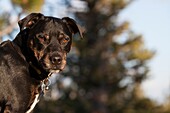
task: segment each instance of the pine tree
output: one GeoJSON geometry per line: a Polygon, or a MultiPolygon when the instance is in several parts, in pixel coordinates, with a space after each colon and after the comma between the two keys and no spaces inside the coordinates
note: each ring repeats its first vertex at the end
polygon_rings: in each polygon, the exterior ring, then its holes
{"type": "Polygon", "coordinates": [[[44,5],[44,0],[12,0],[10,1],[14,4],[12,5],[19,5],[22,9],[23,11],[21,12],[28,12],[26,13],[35,12],[39,12],[41,10],[43,3],[44,5]]]}
{"type": "MultiPolygon", "coordinates": [[[[137,35],[129,29],[129,22],[118,23],[118,15],[122,9],[123,9],[130,3],[125,0],[87,0],[83,3],[87,3],[87,10],[84,12],[76,12],[75,15],[76,19],[84,25],[85,25],[87,31],[83,40],[79,40],[77,35],[72,52],[68,61],[68,66],[69,71],[64,72],[65,77],[70,77],[73,81],[69,88],[63,89],[65,92],[61,99],[56,102],[57,109],[55,112],[51,110],[49,112],[60,113],[136,113],[140,110],[140,113],[156,113],[148,107],[154,108],[155,104],[151,100],[144,98],[139,89],[141,84],[143,80],[147,78],[147,74],[149,70],[147,63],[153,56],[154,52],[149,50],[145,48],[142,35],[137,35]],[[145,106],[142,104],[148,104],[145,106]]],[[[59,86],[59,90],[63,88],[61,84],[57,86],[59,86]]]]}

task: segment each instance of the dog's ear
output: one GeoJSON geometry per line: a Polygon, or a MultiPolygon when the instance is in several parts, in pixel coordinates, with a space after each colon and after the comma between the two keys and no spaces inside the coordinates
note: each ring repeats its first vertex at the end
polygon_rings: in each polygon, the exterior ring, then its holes
{"type": "Polygon", "coordinates": [[[26,28],[30,28],[34,26],[39,20],[40,19],[44,17],[44,15],[40,13],[32,13],[30,14],[18,22],[20,29],[20,31],[25,29],[26,28]]]}
{"type": "Polygon", "coordinates": [[[65,24],[66,22],[66,24],[71,32],[74,34],[79,33],[81,38],[83,38],[83,34],[85,30],[84,28],[83,28],[79,25],[72,19],[68,17],[63,17],[62,20],[65,24]]]}

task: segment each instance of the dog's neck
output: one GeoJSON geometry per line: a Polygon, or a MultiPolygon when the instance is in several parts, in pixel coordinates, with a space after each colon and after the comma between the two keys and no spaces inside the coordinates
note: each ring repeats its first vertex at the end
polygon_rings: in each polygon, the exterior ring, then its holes
{"type": "Polygon", "coordinates": [[[30,76],[36,79],[36,80],[40,80],[41,81],[47,78],[49,74],[49,72],[46,72],[43,68],[39,66],[37,61],[35,57],[34,58],[34,53],[29,50],[29,48],[26,48],[27,46],[28,33],[29,33],[28,29],[26,29],[21,32],[23,33],[19,33],[13,41],[17,46],[19,46],[20,49],[22,53],[25,57],[25,58],[27,61],[29,65],[29,68],[30,76]]]}

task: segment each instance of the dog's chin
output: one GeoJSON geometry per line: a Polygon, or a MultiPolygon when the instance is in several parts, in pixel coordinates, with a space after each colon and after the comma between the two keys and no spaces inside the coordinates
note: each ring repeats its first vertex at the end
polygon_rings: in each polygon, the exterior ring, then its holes
{"type": "Polygon", "coordinates": [[[62,70],[50,70],[50,73],[58,73],[62,70]]]}
{"type": "Polygon", "coordinates": [[[64,69],[65,65],[55,66],[51,64],[47,63],[42,63],[41,67],[47,72],[52,73],[58,73],[64,69]]]}
{"type": "Polygon", "coordinates": [[[58,73],[62,71],[61,69],[56,69],[48,68],[44,68],[45,71],[49,73],[58,73]]]}

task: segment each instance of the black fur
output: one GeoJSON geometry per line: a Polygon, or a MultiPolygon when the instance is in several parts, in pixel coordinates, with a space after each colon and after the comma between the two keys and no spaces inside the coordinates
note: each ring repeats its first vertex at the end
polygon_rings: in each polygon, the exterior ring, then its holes
{"type": "Polygon", "coordinates": [[[61,19],[52,17],[48,17],[43,15],[39,13],[33,13],[18,22],[20,27],[20,32],[13,41],[7,41],[3,42],[0,46],[0,113],[25,113],[29,108],[31,104],[35,98],[35,95],[41,92],[40,83],[43,80],[47,78],[49,73],[52,73],[56,71],[62,71],[66,63],[66,56],[70,49],[72,41],[72,35],[78,32],[82,37],[82,32],[79,27],[74,20],[67,17],[61,19]]]}

